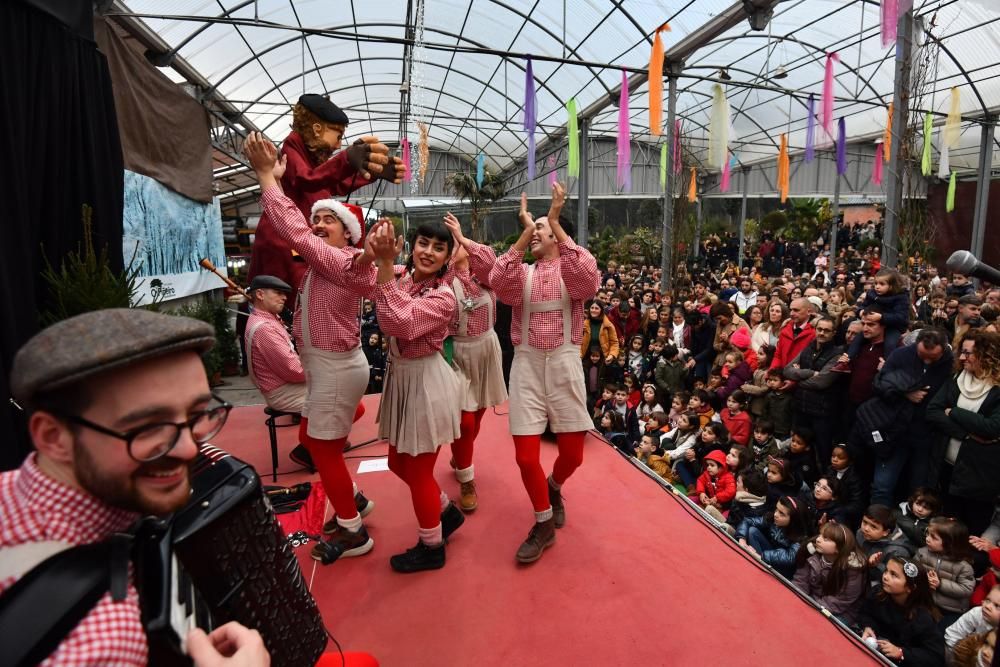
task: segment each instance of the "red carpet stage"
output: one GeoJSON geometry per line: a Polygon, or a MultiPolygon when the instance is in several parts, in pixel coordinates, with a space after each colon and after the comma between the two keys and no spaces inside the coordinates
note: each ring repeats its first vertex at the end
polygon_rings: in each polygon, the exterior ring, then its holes
{"type": "MultiPolygon", "coordinates": [[[[298,549],[304,572],[328,627],[345,649],[370,651],[384,667],[469,666],[759,665],[764,666],[874,664],[878,661],[823,616],[693,515],[657,483],[596,437],[588,438],[584,463],[564,489],[568,520],[554,545],[537,564],[518,566],[513,555],[530,528],[534,518],[516,466],[506,417],[487,412],[474,458],[480,505],[450,540],[445,569],[403,576],[390,571],[388,557],[416,543],[416,524],[406,486],[388,471],[354,475],[360,489],[378,505],[365,522],[377,545],[370,554],[323,567],[308,558],[309,544],[298,549]]],[[[262,407],[236,408],[216,444],[255,465],[270,484],[270,457],[262,407]]],[[[366,396],[367,413],[351,434],[354,444],[374,437],[378,396],[366,396]]],[[[287,455],[297,441],[297,427],[280,429],[280,473],[295,469],[287,455]]],[[[436,477],[449,494],[457,497],[458,485],[448,467],[448,452],[441,452],[436,477]]],[[[385,455],[386,444],[374,444],[349,453],[352,475],[361,461],[385,455]]],[[[554,443],[543,444],[543,462],[548,470],[556,453],[554,443]]],[[[283,486],[310,478],[303,472],[278,477],[283,486]]]]}

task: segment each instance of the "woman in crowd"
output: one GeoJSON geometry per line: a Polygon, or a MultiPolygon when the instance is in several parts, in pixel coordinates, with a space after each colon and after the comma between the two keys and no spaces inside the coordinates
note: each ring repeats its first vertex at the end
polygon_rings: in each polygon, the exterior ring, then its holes
{"type": "Polygon", "coordinates": [[[777,345],[780,330],[791,316],[788,306],[782,301],[778,299],[772,299],[767,307],[767,318],[754,328],[751,337],[751,349],[758,353],[764,345],[769,345],[773,347],[777,345]]]}
{"type": "Polygon", "coordinates": [[[605,362],[610,363],[618,357],[620,349],[618,335],[613,325],[604,312],[603,308],[599,302],[592,301],[585,305],[586,316],[583,329],[583,338],[580,348],[581,360],[587,355],[592,344],[600,347],[605,357],[605,362]]]}

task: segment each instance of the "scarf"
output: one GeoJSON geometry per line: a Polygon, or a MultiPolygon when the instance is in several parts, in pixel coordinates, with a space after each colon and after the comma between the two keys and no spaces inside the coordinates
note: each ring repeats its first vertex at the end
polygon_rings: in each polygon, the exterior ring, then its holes
{"type": "MultiPolygon", "coordinates": [[[[973,412],[978,412],[989,392],[994,386],[988,381],[977,377],[963,370],[956,378],[956,384],[960,392],[955,407],[964,409],[973,412]]],[[[949,442],[946,452],[945,459],[948,463],[954,465],[962,445],[962,441],[953,437],[949,442]]]]}

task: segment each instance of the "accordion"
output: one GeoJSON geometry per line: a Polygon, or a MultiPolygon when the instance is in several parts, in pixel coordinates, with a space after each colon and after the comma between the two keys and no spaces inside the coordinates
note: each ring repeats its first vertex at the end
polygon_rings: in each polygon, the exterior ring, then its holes
{"type": "Polygon", "coordinates": [[[143,621],[149,642],[150,666],[192,665],[183,648],[187,631],[196,626],[209,631],[232,620],[259,631],[275,665],[295,667],[314,665],[327,646],[327,633],[316,604],[306,585],[297,560],[274,515],[255,471],[247,464],[214,447],[204,445],[191,470],[192,496],[190,502],[168,520],[146,519],[135,538],[135,581],[140,594],[143,621]]]}

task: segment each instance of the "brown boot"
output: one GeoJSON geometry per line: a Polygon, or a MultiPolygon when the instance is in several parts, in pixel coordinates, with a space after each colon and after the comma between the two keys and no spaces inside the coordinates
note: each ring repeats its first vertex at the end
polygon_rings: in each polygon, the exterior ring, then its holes
{"type": "Polygon", "coordinates": [[[550,477],[548,485],[549,499],[553,512],[554,524],[556,528],[562,528],[565,523],[565,512],[564,503],[561,495],[561,491],[553,487],[550,477]]]}
{"type": "Polygon", "coordinates": [[[460,483],[460,493],[459,506],[463,512],[473,512],[478,506],[478,497],[475,482],[472,480],[460,483]]]}
{"type": "Polygon", "coordinates": [[[556,540],[554,518],[551,518],[543,522],[536,522],[532,528],[527,538],[517,551],[516,557],[519,562],[525,564],[534,562],[540,559],[545,548],[553,545],[556,540]]]}

